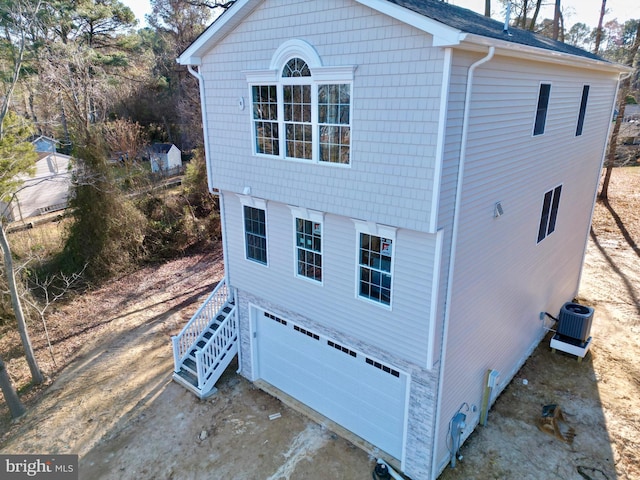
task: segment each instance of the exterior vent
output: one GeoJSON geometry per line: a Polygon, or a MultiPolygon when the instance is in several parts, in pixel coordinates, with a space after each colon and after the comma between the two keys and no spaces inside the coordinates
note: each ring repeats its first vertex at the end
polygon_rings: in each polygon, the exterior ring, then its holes
{"type": "Polygon", "coordinates": [[[557,333],[562,336],[568,337],[582,342],[586,342],[590,334],[594,312],[593,308],[575,303],[567,302],[562,307],[559,315],[557,333]]]}

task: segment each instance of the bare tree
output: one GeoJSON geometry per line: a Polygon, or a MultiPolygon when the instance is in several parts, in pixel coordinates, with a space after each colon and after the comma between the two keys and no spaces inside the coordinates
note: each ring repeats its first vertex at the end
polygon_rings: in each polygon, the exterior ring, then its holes
{"type": "Polygon", "coordinates": [[[536,23],[540,10],[542,4],[542,0],[537,0],[536,3],[533,15],[532,15],[529,27],[530,32],[535,30],[536,23]]]}
{"type": "Polygon", "coordinates": [[[11,415],[14,419],[22,416],[26,411],[17,394],[13,386],[6,370],[5,365],[0,357],[0,389],[3,394],[11,415]]]}
{"type": "Polygon", "coordinates": [[[26,357],[34,384],[40,384],[44,382],[44,377],[38,366],[29,336],[21,301],[18,292],[12,256],[10,248],[5,232],[4,225],[0,230],[0,246],[4,255],[4,266],[15,316],[18,325],[18,329],[25,352],[26,357]]]}
{"type": "Polygon", "coordinates": [[[85,266],[80,272],[70,274],[48,275],[42,278],[37,275],[29,279],[27,287],[24,291],[30,293],[23,296],[24,301],[32,307],[38,314],[42,323],[53,365],[57,366],[50,339],[45,314],[51,305],[62,298],[77,284],[82,280],[82,276],[86,267],[86,263],[85,266]]]}
{"type": "MultiPolygon", "coordinates": [[[[618,102],[617,107],[618,111],[614,126],[609,143],[606,165],[606,169],[602,187],[598,198],[604,201],[608,201],[608,190],[611,177],[615,163],[618,139],[620,128],[624,115],[626,104],[626,100],[630,90],[631,80],[632,75],[628,75],[621,83],[618,94],[618,102]]],[[[633,44],[628,53],[626,64],[630,66],[634,65],[635,58],[638,53],[640,45],[640,22],[638,22],[635,39],[633,44]]]]}
{"type": "Polygon", "coordinates": [[[594,48],[594,52],[596,55],[599,54],[600,45],[602,40],[603,30],[603,19],[605,15],[606,11],[606,0],[602,0],[600,16],[599,17],[598,26],[596,30],[596,35],[594,48]]]}
{"type": "Polygon", "coordinates": [[[561,12],[560,3],[561,5],[561,0],[555,0],[554,16],[553,25],[553,39],[557,41],[559,37],[561,12]]]}
{"type": "Polygon", "coordinates": [[[132,160],[139,155],[144,143],[143,134],[143,130],[139,123],[130,121],[125,119],[115,119],[117,120],[105,123],[103,130],[105,141],[111,150],[111,154],[116,153],[123,156],[123,160],[127,163],[130,158],[132,160]]]}
{"type": "Polygon", "coordinates": [[[491,0],[485,0],[485,9],[484,16],[489,17],[491,16],[491,0]]]}
{"type": "MultiPolygon", "coordinates": [[[[20,77],[26,50],[28,46],[28,33],[37,22],[37,16],[41,6],[40,0],[15,0],[9,3],[1,18],[0,25],[10,53],[12,72],[0,106],[0,148],[6,135],[7,122],[11,98],[20,77]]],[[[40,384],[44,382],[44,377],[38,366],[27,330],[20,297],[18,293],[10,246],[6,236],[4,225],[0,221],[0,245],[4,258],[4,268],[10,292],[13,307],[26,357],[31,373],[33,384],[40,384]]],[[[19,162],[25,160],[16,155],[17,161],[11,159],[13,153],[10,148],[1,149],[2,157],[10,158],[1,158],[3,167],[0,189],[3,196],[9,194],[15,187],[15,169],[28,171],[31,167],[34,159],[19,167],[19,162]]],[[[5,397],[10,396],[12,392],[6,392],[5,397]]]]}

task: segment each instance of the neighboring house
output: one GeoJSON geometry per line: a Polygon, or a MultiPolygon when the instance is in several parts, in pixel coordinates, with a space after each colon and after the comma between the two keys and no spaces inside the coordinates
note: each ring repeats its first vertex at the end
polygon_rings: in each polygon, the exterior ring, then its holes
{"type": "Polygon", "coordinates": [[[32,142],[37,152],[42,152],[55,153],[59,142],[56,140],[46,136],[40,136],[31,141],[32,142]]]}
{"type": "Polygon", "coordinates": [[[488,371],[495,385],[486,403],[491,405],[547,332],[544,311],[554,315],[577,294],[595,196],[620,73],[628,71],[581,50],[522,30],[503,31],[503,24],[461,8],[432,0],[238,0],[178,58],[200,81],[209,185],[220,197],[226,277],[200,311],[174,340],[176,379],[205,397],[230,359],[239,350],[239,372],[249,380],[271,385],[369,442],[371,452],[389,459],[412,479],[435,478],[452,458],[452,445],[468,437],[480,420],[488,371]]]}
{"type": "Polygon", "coordinates": [[[47,137],[40,137],[32,142],[36,149],[38,156],[35,166],[35,172],[34,176],[23,175],[24,182],[8,205],[4,202],[0,206],[2,216],[11,221],[21,221],[36,216],[66,208],[68,203],[72,174],[70,169],[72,162],[72,157],[60,153],[56,153],[55,149],[56,141],[47,137]]]}
{"type": "Polygon", "coordinates": [[[173,169],[177,169],[182,166],[181,151],[173,144],[161,143],[157,143],[152,145],[150,153],[151,172],[167,172],[173,169]]]}

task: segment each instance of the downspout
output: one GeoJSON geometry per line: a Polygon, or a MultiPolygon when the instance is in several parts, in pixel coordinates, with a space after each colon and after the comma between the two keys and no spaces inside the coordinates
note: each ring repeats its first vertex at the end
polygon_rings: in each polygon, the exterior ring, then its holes
{"type": "Polygon", "coordinates": [[[189,72],[198,80],[199,88],[201,109],[203,132],[203,143],[207,168],[207,179],[209,190],[211,193],[215,194],[213,187],[212,175],[209,168],[210,164],[209,147],[208,149],[207,143],[208,121],[206,113],[205,86],[204,79],[200,73],[193,68],[192,64],[187,66],[189,72]]]}
{"type": "MultiPolygon", "coordinates": [[[[227,243],[226,230],[224,222],[226,218],[225,214],[224,199],[222,192],[215,190],[213,186],[212,167],[207,138],[208,126],[208,118],[206,112],[205,84],[204,79],[199,70],[195,70],[192,65],[187,65],[188,71],[198,80],[200,97],[202,121],[203,133],[203,143],[207,175],[207,182],[210,193],[218,196],[219,202],[220,220],[222,239],[224,273],[227,283],[228,288],[232,289],[228,274],[229,270],[228,266],[227,243]]],[[[242,368],[241,348],[238,348],[238,369],[236,373],[240,372],[242,368]]],[[[235,299],[236,295],[235,289],[233,293],[235,299]]]]}
{"type": "Polygon", "coordinates": [[[446,357],[448,331],[450,318],[450,309],[456,253],[456,249],[459,226],[460,207],[463,182],[464,167],[466,158],[467,143],[469,124],[469,117],[474,73],[476,68],[492,59],[495,52],[495,47],[491,46],[486,56],[472,64],[469,68],[466,87],[460,154],[456,187],[456,192],[452,231],[451,248],[450,252],[444,320],[438,388],[432,457],[432,466],[431,479],[437,478],[439,466],[437,462],[439,432],[442,406],[442,396],[446,357]]]}
{"type": "MultiPolygon", "coordinates": [[[[610,140],[612,126],[615,123],[611,121],[615,112],[620,84],[625,80],[631,76],[633,72],[628,72],[625,74],[619,74],[615,91],[616,92],[613,98],[609,119],[609,125],[607,135],[607,139],[610,140]]],[[[600,176],[602,175],[602,171],[608,150],[608,141],[604,147],[600,165],[597,174],[596,183],[596,187],[592,204],[592,208],[589,225],[591,226],[598,194],[598,188],[600,176]]],[[[583,272],[583,268],[581,268],[579,274],[573,297],[577,296],[583,272]]],[[[585,241],[582,258],[583,264],[588,246],[589,238],[588,233],[585,237],[585,241]]]]}

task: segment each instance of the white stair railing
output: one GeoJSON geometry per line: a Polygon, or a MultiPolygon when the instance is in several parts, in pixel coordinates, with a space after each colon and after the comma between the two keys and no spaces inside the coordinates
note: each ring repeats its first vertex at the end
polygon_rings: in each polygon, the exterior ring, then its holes
{"type": "Polygon", "coordinates": [[[202,392],[208,392],[213,387],[233,358],[237,352],[238,346],[238,324],[236,310],[238,306],[234,306],[228,314],[224,321],[219,325],[214,334],[201,349],[196,354],[196,364],[198,376],[198,389],[202,392]]]}
{"type": "Polygon", "coordinates": [[[227,301],[231,300],[230,294],[230,290],[227,284],[226,277],[219,283],[203,304],[184,327],[178,335],[172,337],[172,341],[174,358],[174,371],[179,372],[183,362],[195,344],[201,337],[204,332],[227,301]]]}

